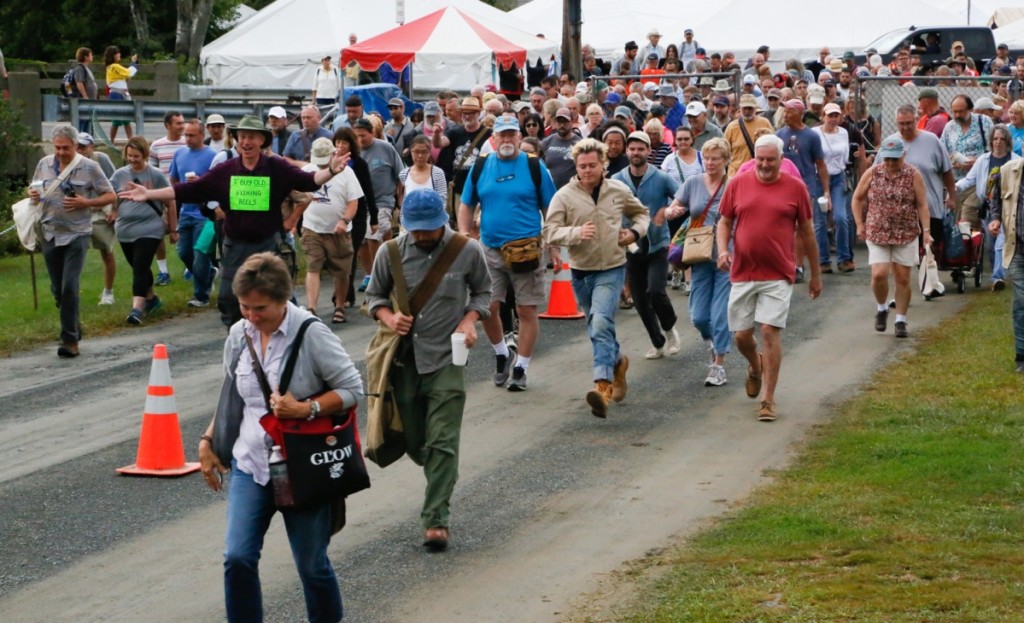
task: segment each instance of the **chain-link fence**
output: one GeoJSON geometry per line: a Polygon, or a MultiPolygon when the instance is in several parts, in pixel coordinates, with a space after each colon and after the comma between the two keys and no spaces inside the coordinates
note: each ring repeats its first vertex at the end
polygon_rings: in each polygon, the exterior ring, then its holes
{"type": "MultiPolygon", "coordinates": [[[[874,137],[876,143],[888,136],[897,132],[895,121],[895,113],[898,107],[909,104],[917,107],[919,91],[925,87],[935,88],[939,96],[939,104],[948,112],[953,98],[958,95],[964,94],[976,100],[982,97],[993,97],[1010,78],[989,76],[971,77],[961,76],[951,80],[933,77],[871,76],[857,78],[851,86],[851,95],[855,101],[863,102],[865,106],[863,114],[868,114],[878,122],[878,134],[874,137]]],[[[874,145],[868,145],[869,154],[875,152],[874,145]]]]}
{"type": "MultiPolygon", "coordinates": [[[[732,72],[677,73],[664,74],[605,76],[591,76],[586,80],[591,83],[591,93],[596,92],[596,82],[601,81],[611,85],[612,81],[619,80],[629,82],[655,80],[660,83],[670,83],[676,80],[688,79],[688,84],[697,88],[700,95],[700,88],[705,86],[711,89],[714,95],[716,87],[728,86],[732,93],[741,93],[743,74],[737,70],[732,72]]],[[[681,101],[685,106],[687,101],[681,101]]],[[[719,89],[724,93],[730,92],[719,89]]]]}

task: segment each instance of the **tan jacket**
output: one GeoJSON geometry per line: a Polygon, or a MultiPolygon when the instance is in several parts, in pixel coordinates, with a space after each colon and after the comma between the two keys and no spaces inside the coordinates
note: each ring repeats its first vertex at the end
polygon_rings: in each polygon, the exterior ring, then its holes
{"type": "Polygon", "coordinates": [[[555,194],[550,203],[542,234],[548,245],[568,247],[570,266],[575,269],[592,271],[605,270],[622,266],[626,261],[626,248],[618,246],[618,233],[624,226],[623,221],[628,219],[630,229],[634,230],[642,237],[646,234],[650,221],[648,209],[638,200],[623,182],[604,178],[596,205],[590,193],[580,185],[578,177],[574,177],[555,194]],[[584,241],[581,237],[582,225],[591,221],[597,226],[594,238],[584,241]]]}
{"type": "Polygon", "coordinates": [[[1002,222],[1005,239],[1002,261],[1004,268],[1008,268],[1015,253],[1016,241],[1016,222],[1018,201],[1021,185],[1022,171],[1024,171],[1024,159],[1010,161],[1000,168],[1000,185],[1002,212],[1002,222]]]}

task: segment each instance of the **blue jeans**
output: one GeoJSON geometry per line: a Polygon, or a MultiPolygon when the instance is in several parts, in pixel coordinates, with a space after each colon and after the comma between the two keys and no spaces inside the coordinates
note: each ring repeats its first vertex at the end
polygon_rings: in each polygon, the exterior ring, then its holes
{"type": "MultiPolygon", "coordinates": [[[[256,484],[252,476],[239,470],[233,460],[229,484],[224,579],[228,623],[263,621],[262,595],[258,567],[264,536],[277,509],[274,505],[272,486],[256,484]]],[[[327,503],[311,509],[281,511],[295,562],[304,591],[308,620],[314,623],[337,623],[343,616],[342,600],[338,581],[326,553],[331,535],[331,505],[327,503]]]]}
{"type": "Polygon", "coordinates": [[[985,234],[985,251],[989,263],[992,267],[992,273],[991,277],[993,281],[1006,279],[1006,270],[1003,266],[1002,260],[1005,243],[1005,232],[1002,227],[998,236],[994,236],[989,233],[988,226],[990,219],[987,218],[983,220],[983,227],[985,234]]]}
{"type": "Polygon", "coordinates": [[[572,282],[573,289],[578,302],[586,314],[589,335],[593,349],[593,372],[594,380],[613,380],[614,367],[620,358],[619,345],[616,338],[615,327],[615,314],[618,308],[619,298],[625,281],[626,267],[622,265],[608,270],[583,273],[574,270],[572,282]]]}
{"type": "Polygon", "coordinates": [[[50,279],[50,289],[60,313],[60,323],[61,327],[60,338],[63,343],[77,343],[81,337],[79,320],[80,280],[91,239],[89,233],[73,238],[67,245],[57,246],[54,240],[48,241],[42,238],[40,246],[50,279]]]}
{"type": "Polygon", "coordinates": [[[186,213],[182,213],[179,217],[178,226],[179,240],[177,244],[177,253],[185,265],[193,274],[194,298],[208,302],[212,283],[212,267],[210,257],[205,254],[194,249],[196,241],[202,232],[207,220],[207,218],[186,213]]]}
{"type": "Polygon", "coordinates": [[[1013,291],[1012,306],[1012,317],[1014,336],[1015,352],[1018,360],[1024,359],[1024,256],[1018,250],[1014,255],[1009,266],[1006,270],[1012,282],[1013,291]]]}
{"type": "MultiPolygon", "coordinates": [[[[830,176],[830,193],[832,205],[833,221],[835,227],[836,255],[837,262],[843,262],[852,261],[853,257],[850,242],[850,226],[845,171],[830,176]]],[[[814,212],[814,225],[815,237],[819,252],[821,265],[831,264],[828,231],[828,212],[822,212],[814,201],[811,206],[814,212]]]]}
{"type": "Polygon", "coordinates": [[[728,303],[731,287],[729,272],[718,269],[715,261],[691,264],[691,290],[689,298],[689,311],[692,323],[704,340],[711,340],[716,354],[723,355],[730,352],[732,337],[728,324],[728,303]]]}

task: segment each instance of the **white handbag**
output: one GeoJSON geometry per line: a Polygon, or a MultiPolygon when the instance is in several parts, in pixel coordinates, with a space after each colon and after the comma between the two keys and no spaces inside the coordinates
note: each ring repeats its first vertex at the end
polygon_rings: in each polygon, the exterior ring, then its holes
{"type": "Polygon", "coordinates": [[[925,254],[921,259],[918,275],[920,290],[926,299],[944,294],[944,287],[939,278],[938,268],[930,247],[925,246],[925,254]]]}
{"type": "Polygon", "coordinates": [[[41,195],[39,201],[34,201],[30,198],[25,198],[12,205],[12,212],[19,239],[23,247],[30,252],[37,251],[39,246],[38,233],[38,228],[42,212],[42,205],[49,196],[59,188],[79,163],[83,156],[77,154],[71,162],[41,195]]]}

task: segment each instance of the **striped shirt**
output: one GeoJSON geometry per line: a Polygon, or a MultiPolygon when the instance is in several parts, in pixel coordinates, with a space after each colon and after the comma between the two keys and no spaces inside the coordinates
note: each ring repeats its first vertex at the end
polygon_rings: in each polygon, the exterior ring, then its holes
{"type": "Polygon", "coordinates": [[[156,140],[151,144],[150,149],[149,163],[153,166],[159,168],[162,173],[167,177],[170,173],[170,168],[175,154],[178,150],[186,147],[184,136],[176,141],[169,140],[166,136],[156,140]]]}

